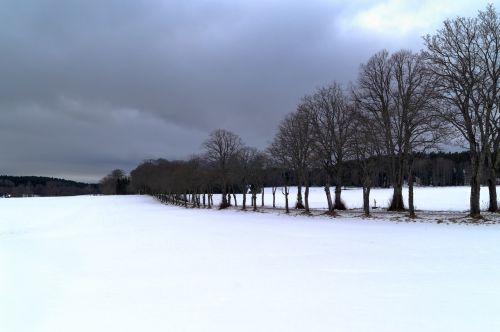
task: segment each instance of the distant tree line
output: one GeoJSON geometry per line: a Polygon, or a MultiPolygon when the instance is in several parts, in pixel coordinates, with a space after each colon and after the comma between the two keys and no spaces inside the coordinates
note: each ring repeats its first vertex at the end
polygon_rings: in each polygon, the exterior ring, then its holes
{"type": "Polygon", "coordinates": [[[115,169],[106,176],[100,180],[99,184],[100,192],[105,195],[123,195],[129,193],[130,189],[129,187],[130,179],[123,170],[119,169],[115,169]]]}
{"type": "Polygon", "coordinates": [[[278,188],[285,196],[286,210],[289,211],[289,185],[299,186],[294,208],[309,210],[308,198],[309,188],[312,184],[323,184],[329,213],[346,208],[341,195],[343,186],[351,184],[362,185],[363,191],[364,213],[369,215],[370,189],[381,184],[394,188],[389,210],[398,211],[408,210],[411,216],[415,216],[413,186],[416,181],[426,185],[470,184],[470,216],[480,217],[480,185],[486,181],[490,192],[489,211],[498,211],[496,181],[500,163],[500,124],[499,120],[500,98],[500,20],[494,7],[489,5],[474,18],[459,17],[447,20],[437,32],[424,38],[425,50],[418,52],[402,50],[393,53],[383,50],[375,54],[360,66],[357,80],[348,87],[335,83],[318,88],[311,94],[303,97],[295,111],[282,120],[269,147],[264,152],[245,146],[238,135],[226,130],[214,130],[202,145],[204,152],[186,161],[153,160],[142,163],[131,174],[129,188],[134,191],[158,195],[165,200],[179,204],[199,206],[211,206],[211,196],[217,192],[222,194],[221,208],[237,203],[235,193],[243,193],[242,209],[246,208],[246,193],[250,195],[253,208],[257,206],[256,194],[265,186],[273,187],[273,198],[278,188]],[[435,152],[444,144],[462,145],[467,154],[447,155],[435,152]],[[402,189],[406,181],[409,191],[408,207],[403,204],[402,189]],[[334,193],[329,192],[334,185],[334,193]]]}
{"type": "Polygon", "coordinates": [[[2,175],[0,178],[0,196],[5,197],[41,196],[68,196],[77,195],[96,194],[100,191],[98,185],[84,183],[68,180],[48,177],[30,176],[10,176],[2,175]]]}

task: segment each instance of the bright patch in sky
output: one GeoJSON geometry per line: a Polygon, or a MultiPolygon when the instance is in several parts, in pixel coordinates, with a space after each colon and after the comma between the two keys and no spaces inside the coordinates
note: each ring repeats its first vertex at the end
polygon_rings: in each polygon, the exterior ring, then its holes
{"type": "Polygon", "coordinates": [[[357,27],[380,34],[395,35],[405,35],[413,32],[430,33],[438,27],[446,17],[452,17],[458,15],[469,15],[468,11],[480,8],[484,10],[485,6],[481,5],[479,1],[474,3],[463,1],[412,1],[390,0],[371,5],[365,10],[358,12],[354,17],[351,24],[357,27]]]}

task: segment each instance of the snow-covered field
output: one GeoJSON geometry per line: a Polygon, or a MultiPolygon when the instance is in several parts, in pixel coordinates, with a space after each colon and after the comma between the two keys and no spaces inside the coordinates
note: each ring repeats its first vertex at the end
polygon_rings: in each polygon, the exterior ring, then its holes
{"type": "MultiPolygon", "coordinates": [[[[416,209],[420,210],[435,211],[465,211],[469,209],[470,187],[463,186],[461,187],[416,187],[414,190],[414,201],[416,209]]],[[[362,193],[362,188],[346,188],[342,190],[342,198],[348,209],[362,208],[363,204],[362,193]]],[[[373,207],[375,199],[377,207],[388,207],[391,198],[393,190],[389,188],[372,188],[370,196],[370,203],[373,207]]],[[[319,187],[314,187],[310,189],[310,204],[311,208],[322,209],[327,209],[327,203],[324,189],[319,187]]],[[[487,187],[481,187],[481,207],[487,210],[489,199],[489,193],[487,187]]],[[[279,187],[276,193],[276,205],[279,207],[285,207],[285,199],[279,187]]],[[[265,188],[265,206],[272,206],[272,192],[271,188],[265,188]]],[[[291,187],[289,197],[291,207],[296,203],[297,187],[291,187]]],[[[403,190],[403,195],[406,206],[408,198],[408,189],[406,186],[403,190]]],[[[220,202],[220,195],[214,195],[214,202],[220,202]]],[[[242,201],[242,195],[237,195],[237,201],[240,205],[242,201]]],[[[250,195],[247,195],[247,204],[250,204],[250,195]]],[[[332,200],[334,196],[334,188],[331,188],[332,200]]],[[[257,201],[260,205],[260,193],[257,201]]],[[[496,189],[500,192],[500,186],[496,189]]]]}
{"type": "Polygon", "coordinates": [[[500,331],[500,225],[455,225],[420,223],[399,223],[377,220],[290,216],[265,213],[187,209],[163,205],[147,196],[85,197],[6,199],[0,201],[0,331],[218,331],[500,331]]]}

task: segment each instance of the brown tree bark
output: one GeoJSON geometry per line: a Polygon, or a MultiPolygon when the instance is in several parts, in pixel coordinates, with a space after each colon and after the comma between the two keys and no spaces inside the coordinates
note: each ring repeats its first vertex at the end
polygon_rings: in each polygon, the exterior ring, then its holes
{"type": "Polygon", "coordinates": [[[409,167],[408,168],[408,197],[409,211],[409,215],[412,219],[416,217],[414,203],[414,186],[413,181],[414,183],[413,174],[413,160],[411,157],[408,163],[409,167]]]}
{"type": "Polygon", "coordinates": [[[493,158],[490,151],[487,157],[489,173],[488,179],[489,199],[489,204],[488,211],[493,212],[498,212],[497,190],[496,189],[496,168],[494,164],[493,158]]]}
{"type": "Polygon", "coordinates": [[[327,182],[324,187],[324,190],[326,195],[328,207],[328,211],[330,212],[333,212],[334,208],[332,201],[330,189],[330,186],[328,182],[327,182]]]}
{"type": "Polygon", "coordinates": [[[305,212],[308,213],[310,212],[309,203],[309,185],[310,184],[306,183],[305,190],[305,196],[304,194],[305,202],[305,212]]]}
{"type": "Polygon", "coordinates": [[[287,213],[291,212],[289,210],[289,201],[288,197],[289,193],[289,189],[287,185],[286,186],[285,184],[283,193],[285,197],[285,207],[286,213],[287,213]]]}
{"type": "Polygon", "coordinates": [[[246,200],[247,196],[246,189],[243,190],[242,205],[242,210],[246,210],[246,200]]]}
{"type": "Polygon", "coordinates": [[[334,209],[341,210],[345,210],[346,208],[345,204],[343,203],[341,199],[342,183],[342,176],[343,172],[341,165],[338,165],[338,168],[336,174],[335,198],[334,209]]]}
{"type": "Polygon", "coordinates": [[[237,207],[238,207],[236,193],[235,195],[234,189],[232,193],[234,201],[234,206],[237,207]]]}
{"type": "Polygon", "coordinates": [[[470,183],[471,188],[470,201],[470,216],[474,218],[480,218],[480,183],[481,173],[480,164],[478,160],[474,160],[477,158],[473,158],[471,168],[472,171],[470,183]]]}
{"type": "Polygon", "coordinates": [[[297,190],[297,199],[295,207],[297,209],[303,209],[304,207],[303,199],[302,194],[302,181],[299,177],[298,179],[297,190]]]}
{"type": "Polygon", "coordinates": [[[272,198],[273,202],[273,209],[276,208],[276,203],[275,205],[276,201],[275,199],[277,187],[272,187],[272,194],[273,200],[272,198]]]}
{"type": "Polygon", "coordinates": [[[363,185],[363,205],[364,215],[366,216],[370,216],[370,208],[369,204],[370,204],[369,200],[370,196],[370,192],[371,188],[369,186],[365,185],[363,185]]]}
{"type": "Polygon", "coordinates": [[[496,182],[496,172],[495,172],[490,169],[490,176],[488,180],[489,196],[489,206],[488,211],[493,212],[498,212],[498,203],[497,199],[496,182]]]}

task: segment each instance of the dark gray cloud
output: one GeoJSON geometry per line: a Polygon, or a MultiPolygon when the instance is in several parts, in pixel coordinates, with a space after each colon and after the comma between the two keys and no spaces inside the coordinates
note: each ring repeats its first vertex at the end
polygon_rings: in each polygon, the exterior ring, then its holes
{"type": "Polygon", "coordinates": [[[50,175],[95,181],[113,168],[131,169],[142,159],[159,157],[182,158],[199,151],[200,144],[211,130],[220,127],[236,131],[250,145],[265,147],[282,116],[294,110],[301,97],[318,86],[335,80],[346,84],[355,78],[359,64],[381,48],[421,48],[420,36],[448,15],[470,10],[470,4],[453,2],[443,6],[432,2],[364,1],[348,4],[343,1],[234,1],[40,0],[25,1],[5,0],[0,4],[0,150],[0,173],[50,175]],[[391,22],[396,22],[402,29],[395,29],[391,22]]]}

